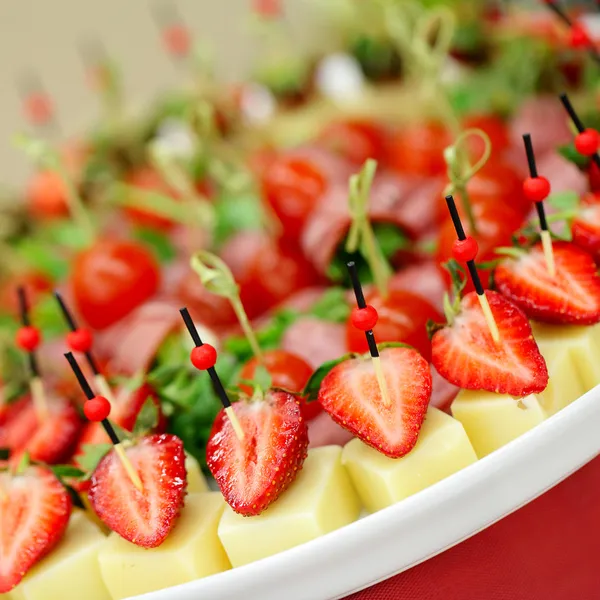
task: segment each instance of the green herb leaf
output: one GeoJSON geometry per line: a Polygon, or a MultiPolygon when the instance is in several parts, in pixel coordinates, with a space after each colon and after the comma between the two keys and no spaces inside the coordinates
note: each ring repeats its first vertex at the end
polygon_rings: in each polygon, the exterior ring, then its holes
{"type": "Polygon", "coordinates": [[[575,149],[574,142],[566,145],[560,146],[558,149],[558,153],[566,159],[578,167],[583,170],[587,169],[590,163],[589,157],[583,156],[575,149]]]}
{"type": "Polygon", "coordinates": [[[64,335],[66,331],[65,322],[58,305],[54,297],[50,295],[41,299],[31,310],[31,319],[44,333],[45,339],[52,339],[64,335]]]}
{"type": "Polygon", "coordinates": [[[250,230],[260,230],[264,222],[264,211],[259,197],[251,194],[222,194],[215,203],[216,219],[216,225],[214,233],[215,239],[215,245],[219,246],[236,232],[250,230]]]}
{"type": "Polygon", "coordinates": [[[547,204],[551,206],[558,211],[574,211],[578,208],[580,201],[579,195],[572,191],[564,191],[551,194],[546,200],[547,204]]]}
{"type": "Polygon", "coordinates": [[[272,387],[272,378],[270,374],[266,368],[262,365],[257,365],[255,369],[254,376],[254,382],[257,387],[259,387],[261,391],[266,391],[272,387]]]}
{"type": "Polygon", "coordinates": [[[177,253],[175,248],[168,236],[158,231],[148,228],[137,228],[134,233],[134,237],[150,249],[160,263],[166,263],[172,261],[175,257],[177,253]]]}
{"type": "Polygon", "coordinates": [[[338,323],[345,323],[348,319],[351,312],[351,308],[347,301],[346,292],[343,288],[333,287],[326,290],[322,296],[310,309],[308,314],[323,320],[338,323]]]}
{"type": "Polygon", "coordinates": [[[98,464],[107,453],[113,448],[113,444],[84,444],[82,448],[83,453],[77,457],[77,462],[86,473],[91,474],[96,468],[98,464]]]}
{"type": "Polygon", "coordinates": [[[56,477],[61,480],[65,478],[80,478],[86,475],[84,471],[74,466],[70,465],[51,465],[50,468],[56,477]]]}
{"type": "Polygon", "coordinates": [[[48,276],[53,280],[58,280],[62,279],[68,274],[69,266],[68,260],[57,253],[56,249],[51,249],[49,244],[39,239],[35,239],[31,237],[23,238],[16,244],[15,249],[16,254],[38,271],[48,276]]]}
{"type": "Polygon", "coordinates": [[[31,463],[30,456],[29,452],[25,451],[27,452],[24,452],[16,468],[16,469],[15,473],[18,475],[23,474],[30,464],[31,463]]]}
{"type": "Polygon", "coordinates": [[[130,392],[133,392],[139,389],[144,383],[146,379],[146,375],[144,371],[140,371],[132,376],[114,375],[110,377],[110,386],[121,387],[125,389],[130,392]]]}
{"type": "Polygon", "coordinates": [[[148,397],[145,401],[137,417],[133,431],[134,436],[141,436],[153,430],[157,427],[159,420],[158,406],[152,397],[148,397]]]}
{"type": "Polygon", "coordinates": [[[313,401],[318,397],[318,393],[322,382],[326,375],[336,366],[344,361],[353,359],[357,357],[357,354],[349,353],[338,358],[324,363],[313,373],[306,385],[302,393],[307,402],[313,401]]]}

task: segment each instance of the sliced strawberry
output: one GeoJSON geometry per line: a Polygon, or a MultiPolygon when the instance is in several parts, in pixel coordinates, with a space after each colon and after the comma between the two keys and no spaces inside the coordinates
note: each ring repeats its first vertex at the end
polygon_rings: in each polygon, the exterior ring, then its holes
{"type": "Polygon", "coordinates": [[[307,455],[308,437],[306,422],[302,415],[299,403],[291,394],[280,391],[268,391],[262,400],[241,400],[232,406],[244,432],[243,440],[238,439],[223,409],[217,416],[207,444],[207,463],[225,498],[234,511],[245,516],[258,515],[282,493],[295,478],[307,455]]]}
{"type": "Polygon", "coordinates": [[[125,539],[141,547],[150,548],[159,546],[166,538],[174,526],[184,502],[187,484],[183,443],[178,437],[170,434],[155,434],[140,439],[125,449],[127,457],[138,474],[143,485],[143,492],[137,489],[127,474],[115,450],[111,450],[100,462],[92,475],[89,493],[89,500],[97,515],[107,526],[125,539]]]}
{"type": "Polygon", "coordinates": [[[520,397],[543,391],[548,383],[548,374],[545,362],[532,335],[531,327],[524,313],[514,304],[496,292],[485,291],[500,334],[500,343],[494,342],[488,328],[476,292],[468,293],[460,303],[460,310],[449,325],[435,332],[432,339],[432,363],[441,375],[451,383],[465,389],[483,390],[520,397]]]}
{"type": "Polygon", "coordinates": [[[600,322],[600,278],[597,274],[597,267],[589,254],[575,245],[565,242],[552,243],[556,273],[553,277],[548,271],[541,244],[535,246],[518,258],[510,258],[503,261],[495,271],[494,280],[498,291],[520,307],[529,318],[549,323],[564,324],[592,324],[600,322]]]}
{"type": "Polygon", "coordinates": [[[389,406],[385,406],[370,357],[358,357],[339,363],[326,375],[321,384],[318,397],[320,403],[336,422],[350,431],[365,443],[392,458],[398,458],[410,452],[416,443],[431,395],[432,380],[428,362],[413,348],[404,347],[382,349],[380,356],[381,365],[384,372],[390,402],[389,406]]]}
{"type": "MultiPolygon", "coordinates": [[[[110,420],[127,431],[133,431],[138,416],[148,398],[152,399],[159,412],[159,425],[156,431],[163,431],[165,425],[159,400],[151,386],[145,383],[134,391],[130,391],[124,387],[118,390],[111,408],[110,420]]],[[[84,453],[84,445],[101,444],[111,443],[101,423],[95,422],[89,422],[85,424],[75,452],[76,457],[84,453]]]]}
{"type": "Polygon", "coordinates": [[[32,566],[53,548],[62,536],[67,526],[72,507],[70,495],[50,470],[39,466],[29,466],[25,471],[17,475],[6,471],[0,471],[0,594],[7,593],[17,585],[32,566]]]}
{"type": "Polygon", "coordinates": [[[600,204],[586,206],[572,222],[572,240],[574,244],[586,251],[593,257],[597,264],[600,264],[600,204]]]}
{"type": "Polygon", "coordinates": [[[75,407],[67,400],[54,397],[46,397],[47,405],[49,414],[40,422],[34,404],[28,396],[11,406],[11,413],[0,428],[0,446],[11,449],[11,462],[17,461],[24,451],[29,452],[31,459],[37,461],[52,464],[58,463],[69,459],[76,443],[81,429],[81,420],[75,407]]]}

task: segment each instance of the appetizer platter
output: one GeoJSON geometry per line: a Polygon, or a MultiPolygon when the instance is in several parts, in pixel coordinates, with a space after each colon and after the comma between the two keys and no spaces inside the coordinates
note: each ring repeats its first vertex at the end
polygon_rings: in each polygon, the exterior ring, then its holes
{"type": "Polygon", "coordinates": [[[361,590],[445,551],[540,496],[600,453],[600,160],[599,116],[600,54],[583,17],[550,0],[533,13],[459,1],[451,12],[443,3],[347,0],[330,7],[331,46],[305,55],[289,49],[287,17],[278,1],[253,2],[250,17],[262,52],[250,81],[234,86],[220,84],[175,10],[167,4],[155,15],[167,53],[189,73],[190,85],[159,99],[145,115],[128,115],[118,64],[97,44],[82,56],[105,109],[101,124],[81,139],[61,141],[51,100],[35,81],[23,96],[31,131],[14,139],[37,168],[25,191],[7,195],[0,208],[0,599],[14,600],[89,600],[235,598],[334,600],[361,590]]]}

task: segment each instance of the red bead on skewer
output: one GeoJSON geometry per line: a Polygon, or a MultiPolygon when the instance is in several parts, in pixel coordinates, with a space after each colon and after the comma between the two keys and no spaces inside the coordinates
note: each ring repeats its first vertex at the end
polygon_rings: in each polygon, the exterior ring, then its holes
{"type": "Polygon", "coordinates": [[[42,338],[39,329],[33,326],[29,325],[20,328],[17,332],[15,341],[18,347],[27,352],[33,352],[38,348],[42,338]]]}
{"type": "Polygon", "coordinates": [[[24,111],[28,120],[33,124],[37,126],[44,125],[50,122],[53,116],[53,106],[49,97],[44,92],[31,92],[24,100],[24,111]]]}
{"type": "Polygon", "coordinates": [[[204,343],[200,346],[194,347],[191,352],[190,357],[192,364],[199,370],[207,370],[212,368],[215,366],[217,359],[217,354],[216,350],[211,344],[204,343]]]}
{"type": "Polygon", "coordinates": [[[585,26],[580,23],[573,23],[570,30],[569,37],[569,47],[576,49],[589,49],[593,47],[593,42],[585,26]]]}
{"type": "Polygon", "coordinates": [[[363,307],[356,307],[352,310],[351,317],[351,324],[357,329],[365,332],[373,330],[378,320],[378,314],[375,308],[369,304],[363,307]]]}
{"type": "Polygon", "coordinates": [[[588,128],[584,131],[576,135],[574,142],[576,150],[582,155],[585,156],[590,157],[597,153],[600,146],[600,135],[596,130],[588,128]]]}
{"type": "Polygon", "coordinates": [[[478,245],[476,240],[470,236],[468,236],[464,239],[457,239],[453,242],[452,251],[453,257],[459,262],[466,263],[470,261],[474,261],[478,253],[478,245]]]}
{"type": "Polygon", "coordinates": [[[183,24],[175,23],[164,26],[162,33],[163,42],[169,54],[177,58],[181,58],[186,56],[189,54],[191,46],[191,40],[189,32],[183,24]]]}
{"type": "Polygon", "coordinates": [[[545,177],[539,176],[533,176],[535,177],[530,177],[524,180],[523,185],[523,192],[526,198],[533,203],[538,203],[543,201],[549,196],[551,189],[550,183],[545,177]]]}
{"type": "Polygon", "coordinates": [[[74,351],[84,353],[90,352],[93,342],[93,336],[90,330],[82,328],[78,328],[68,333],[66,337],[66,342],[69,348],[74,351]]]}
{"type": "Polygon", "coordinates": [[[280,17],[282,13],[282,8],[280,0],[252,0],[252,8],[253,12],[264,18],[274,19],[280,17]]]}
{"type": "Polygon", "coordinates": [[[104,396],[96,396],[95,397],[86,401],[83,408],[86,418],[91,421],[97,422],[101,422],[109,417],[111,410],[111,404],[104,396]]]}

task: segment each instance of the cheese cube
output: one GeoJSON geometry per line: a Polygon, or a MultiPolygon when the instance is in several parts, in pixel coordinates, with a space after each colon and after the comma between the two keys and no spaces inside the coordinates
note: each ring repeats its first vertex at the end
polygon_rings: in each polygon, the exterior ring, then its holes
{"type": "MultiPolygon", "coordinates": [[[[600,325],[588,326],[577,326],[571,325],[559,326],[535,323],[532,326],[534,336],[544,358],[549,362],[569,360],[577,374],[580,385],[583,393],[587,392],[600,383],[600,325]]],[[[575,392],[575,387],[572,382],[565,381],[559,385],[565,390],[566,397],[572,397],[575,392]]]]}
{"type": "Polygon", "coordinates": [[[187,491],[189,494],[207,492],[209,489],[206,479],[196,459],[192,456],[186,453],[185,465],[187,473],[187,491]]]}
{"type": "Polygon", "coordinates": [[[478,457],[482,458],[523,434],[545,420],[546,414],[541,404],[535,395],[531,395],[521,399],[515,399],[509,396],[485,391],[479,391],[461,390],[452,404],[451,409],[453,415],[463,426],[478,457]]]}
{"type": "Polygon", "coordinates": [[[224,505],[221,494],[216,492],[187,495],[185,506],[175,527],[166,540],[158,548],[146,549],[135,545],[112,532],[100,549],[98,559],[103,580],[111,595],[113,600],[120,600],[127,597],[151,592],[191,581],[229,569],[230,564],[217,536],[217,527],[224,505]]]}
{"type": "Polygon", "coordinates": [[[395,459],[386,456],[356,439],[348,443],[343,450],[342,460],[360,497],[363,504],[369,512],[375,512],[399,501],[443,479],[477,460],[475,453],[461,424],[451,417],[436,408],[430,407],[423,424],[416,445],[410,453],[401,458],[395,459]]]}
{"type": "Polygon", "coordinates": [[[87,517],[82,511],[75,511],[71,517],[69,525],[63,538],[49,554],[32,568],[21,582],[10,594],[10,600],[83,600],[111,600],[111,597],[103,582],[97,560],[99,550],[107,540],[101,532],[87,517]]]}
{"type": "Polygon", "coordinates": [[[228,506],[225,510],[217,531],[233,567],[240,566],[272,555],[307,542],[356,520],[360,512],[360,502],[341,461],[341,448],[337,446],[326,446],[310,450],[302,469],[293,483],[276,501],[258,516],[244,517],[236,513],[228,506]]]}

